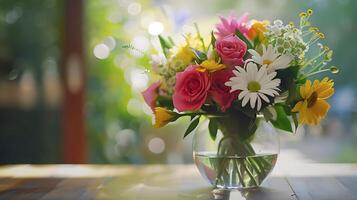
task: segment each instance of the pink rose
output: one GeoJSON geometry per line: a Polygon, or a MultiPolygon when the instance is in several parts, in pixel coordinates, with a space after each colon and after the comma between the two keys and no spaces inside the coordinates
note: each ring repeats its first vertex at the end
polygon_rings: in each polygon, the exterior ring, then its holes
{"type": "Polygon", "coordinates": [[[230,18],[225,18],[221,16],[220,17],[221,22],[218,24],[216,24],[217,33],[216,31],[215,34],[218,39],[219,37],[219,39],[229,35],[235,34],[238,29],[243,35],[247,36],[248,30],[249,29],[248,24],[248,14],[246,13],[243,15],[238,19],[236,17],[233,12],[232,12],[229,17],[230,18]]]}
{"type": "Polygon", "coordinates": [[[201,106],[205,103],[207,96],[211,83],[210,78],[207,71],[203,72],[197,70],[198,65],[190,65],[182,72],[176,73],[176,81],[175,90],[173,96],[173,103],[175,108],[180,112],[185,111],[195,111],[201,108],[201,106]]]}
{"type": "Polygon", "coordinates": [[[158,95],[158,91],[161,83],[159,81],[152,84],[152,85],[143,92],[142,93],[144,99],[148,106],[150,106],[150,107],[153,112],[156,106],[156,102],[158,95]]]}
{"type": "Polygon", "coordinates": [[[243,64],[243,58],[247,50],[247,45],[240,39],[236,36],[234,35],[230,35],[220,39],[218,39],[215,44],[215,47],[224,64],[229,67],[240,66],[243,64]]]}
{"type": "Polygon", "coordinates": [[[241,91],[230,92],[230,87],[226,86],[225,83],[234,75],[232,71],[233,70],[222,70],[212,73],[211,80],[212,83],[210,88],[209,93],[211,97],[220,107],[222,112],[225,112],[231,105],[234,100],[237,99],[238,95],[241,91]]]}

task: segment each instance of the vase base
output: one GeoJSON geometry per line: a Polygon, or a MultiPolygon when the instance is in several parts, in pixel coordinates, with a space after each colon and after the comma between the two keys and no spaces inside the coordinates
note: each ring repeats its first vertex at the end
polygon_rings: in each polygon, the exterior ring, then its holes
{"type": "Polygon", "coordinates": [[[255,189],[260,187],[260,185],[256,186],[248,186],[244,187],[240,186],[231,186],[227,187],[225,186],[218,185],[214,186],[216,188],[214,189],[223,190],[240,190],[238,191],[244,190],[255,189]]]}
{"type": "Polygon", "coordinates": [[[243,157],[239,156],[218,156],[215,154],[196,154],[194,157],[197,166],[202,176],[208,180],[213,186],[219,189],[226,189],[230,190],[239,189],[245,189],[259,187],[259,186],[273,169],[275,165],[277,158],[277,154],[259,154],[252,156],[247,156],[243,157]]]}

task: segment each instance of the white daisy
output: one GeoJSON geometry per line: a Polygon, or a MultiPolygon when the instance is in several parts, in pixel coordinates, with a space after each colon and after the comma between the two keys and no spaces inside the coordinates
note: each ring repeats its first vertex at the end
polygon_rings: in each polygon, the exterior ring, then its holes
{"type": "Polygon", "coordinates": [[[266,66],[268,73],[270,73],[276,70],[280,69],[284,69],[288,67],[289,67],[290,62],[293,60],[293,56],[289,55],[290,54],[279,55],[276,50],[271,44],[266,48],[263,44],[263,52],[261,56],[257,51],[253,50],[255,49],[250,49],[248,50],[249,52],[252,56],[252,60],[257,63],[261,65],[266,65],[266,66]]]}
{"type": "Polygon", "coordinates": [[[244,68],[238,66],[233,72],[236,75],[230,79],[230,80],[224,84],[231,87],[231,92],[238,90],[242,90],[238,96],[238,100],[242,100],[242,106],[244,107],[249,101],[252,109],[256,107],[258,111],[261,109],[262,104],[262,100],[267,103],[271,102],[267,96],[274,97],[278,95],[279,87],[281,81],[278,78],[274,79],[277,73],[273,72],[268,74],[267,71],[266,66],[262,66],[259,70],[257,64],[252,62],[248,62],[244,68]]]}

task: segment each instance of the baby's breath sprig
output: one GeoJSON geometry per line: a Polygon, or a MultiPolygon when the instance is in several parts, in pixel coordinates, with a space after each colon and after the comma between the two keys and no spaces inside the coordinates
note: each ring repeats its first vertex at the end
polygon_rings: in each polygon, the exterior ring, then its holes
{"type": "Polygon", "coordinates": [[[316,44],[320,47],[318,52],[311,58],[304,61],[301,66],[302,71],[305,67],[307,70],[306,73],[301,74],[300,80],[323,72],[330,71],[333,73],[338,73],[338,67],[333,67],[327,68],[327,63],[332,60],[333,51],[328,48],[330,47],[324,46],[321,43],[316,43],[320,40],[325,38],[324,33],[320,31],[317,27],[312,26],[311,22],[309,20],[313,13],[313,9],[309,9],[305,12],[301,12],[299,15],[300,19],[300,30],[302,33],[302,37],[305,42],[306,40],[306,46],[311,47],[316,44]]]}
{"type": "Polygon", "coordinates": [[[311,25],[311,21],[310,23],[309,19],[311,15],[312,17],[313,11],[312,9],[308,9],[306,12],[302,12],[299,14],[300,20],[300,30],[302,31],[305,29],[303,28],[310,27],[311,25]]]}
{"type": "Polygon", "coordinates": [[[302,37],[304,38],[304,41],[307,41],[307,45],[310,46],[315,43],[321,39],[324,39],[325,37],[324,33],[320,31],[317,27],[312,26],[311,21],[310,23],[309,19],[311,15],[312,17],[313,11],[312,9],[308,9],[306,12],[302,12],[299,14],[300,20],[300,29],[302,33],[302,37]]]}

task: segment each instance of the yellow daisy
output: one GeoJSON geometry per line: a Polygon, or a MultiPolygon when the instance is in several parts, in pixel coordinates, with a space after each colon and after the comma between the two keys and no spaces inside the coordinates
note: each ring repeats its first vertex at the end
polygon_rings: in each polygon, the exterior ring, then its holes
{"type": "Polygon", "coordinates": [[[170,122],[172,122],[178,119],[179,115],[179,114],[176,113],[166,109],[167,108],[160,107],[156,107],[155,110],[154,115],[155,113],[154,119],[155,117],[155,122],[154,127],[156,128],[160,128],[164,126],[170,122]]]}
{"type": "Polygon", "coordinates": [[[304,85],[300,87],[300,95],[303,99],[297,103],[292,110],[292,112],[299,112],[299,123],[303,124],[316,125],[320,122],[321,119],[325,117],[330,107],[326,100],[333,95],[334,91],[333,86],[334,82],[326,77],[322,81],[316,80],[313,83],[308,79],[304,85]]]}

